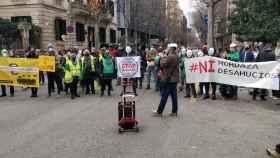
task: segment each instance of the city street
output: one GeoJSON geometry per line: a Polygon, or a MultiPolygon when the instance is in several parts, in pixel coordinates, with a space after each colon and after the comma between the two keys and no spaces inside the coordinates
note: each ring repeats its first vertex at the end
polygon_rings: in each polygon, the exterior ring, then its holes
{"type": "Polygon", "coordinates": [[[29,91],[25,92],[18,88],[14,98],[8,97],[0,99],[0,157],[3,158],[205,158],[266,158],[265,147],[279,143],[280,139],[280,106],[275,105],[276,101],[252,101],[248,94],[247,90],[240,91],[240,97],[238,101],[224,101],[219,97],[217,101],[207,100],[208,101],[183,99],[183,93],[179,93],[179,117],[169,117],[170,107],[170,100],[162,118],[153,117],[151,113],[152,109],[155,108],[159,101],[159,95],[152,90],[141,90],[137,99],[137,116],[139,121],[140,129],[140,133],[127,133],[119,134],[117,123],[117,103],[120,98],[120,89],[116,88],[113,93],[113,97],[83,96],[75,100],[71,100],[64,95],[48,98],[46,90],[39,89],[39,98],[31,99],[29,91]]]}

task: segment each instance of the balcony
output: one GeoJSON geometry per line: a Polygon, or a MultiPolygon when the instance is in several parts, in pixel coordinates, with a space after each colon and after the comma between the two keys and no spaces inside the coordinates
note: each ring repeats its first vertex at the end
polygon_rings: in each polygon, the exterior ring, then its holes
{"type": "Polygon", "coordinates": [[[70,4],[71,6],[70,5],[71,9],[71,13],[74,15],[81,15],[86,16],[90,15],[90,11],[88,7],[80,1],[75,1],[70,4]]]}
{"type": "Polygon", "coordinates": [[[112,14],[111,16],[109,9],[109,4],[107,3],[103,4],[100,8],[99,10],[96,10],[92,7],[86,4],[85,5],[83,1],[75,1],[71,3],[71,11],[72,15],[79,16],[88,16],[95,19],[98,19],[99,22],[104,23],[106,24],[111,22],[112,18],[112,14]]]}

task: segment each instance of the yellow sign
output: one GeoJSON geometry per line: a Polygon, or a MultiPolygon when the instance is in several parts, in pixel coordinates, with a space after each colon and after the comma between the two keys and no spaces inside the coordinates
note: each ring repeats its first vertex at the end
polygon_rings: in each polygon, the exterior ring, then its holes
{"type": "Polygon", "coordinates": [[[39,87],[39,69],[34,67],[20,67],[4,66],[0,66],[0,85],[16,86],[25,87],[39,87]]]}
{"type": "Polygon", "coordinates": [[[38,59],[22,58],[16,58],[4,57],[0,57],[0,66],[5,66],[22,67],[35,67],[39,68],[40,71],[51,72],[55,72],[55,57],[53,56],[39,56],[39,58],[38,59]]]}

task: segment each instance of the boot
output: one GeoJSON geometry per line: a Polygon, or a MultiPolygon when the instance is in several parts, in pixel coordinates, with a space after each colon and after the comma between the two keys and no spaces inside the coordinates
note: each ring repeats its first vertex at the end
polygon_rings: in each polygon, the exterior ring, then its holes
{"type": "Polygon", "coordinates": [[[216,94],[212,94],[212,98],[210,99],[215,100],[216,100],[216,94]]]}
{"type": "Polygon", "coordinates": [[[109,97],[110,95],[111,97],[111,91],[109,89],[107,93],[109,97]]]}
{"type": "Polygon", "coordinates": [[[149,90],[150,89],[150,85],[148,84],[146,89],[149,90]]]}
{"type": "Polygon", "coordinates": [[[101,92],[100,96],[103,97],[104,95],[104,91],[101,91],[101,92]]]}

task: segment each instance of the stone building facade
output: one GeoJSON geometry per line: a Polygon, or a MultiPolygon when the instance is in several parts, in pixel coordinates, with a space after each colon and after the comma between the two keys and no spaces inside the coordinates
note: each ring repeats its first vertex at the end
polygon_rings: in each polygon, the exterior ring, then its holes
{"type": "Polygon", "coordinates": [[[222,0],[216,4],[214,10],[214,18],[215,16],[214,23],[214,40],[216,48],[222,50],[228,47],[229,47],[229,45],[232,41],[236,41],[235,37],[236,36],[232,34],[229,27],[229,18],[231,14],[234,7],[233,3],[231,2],[234,0],[222,0]]]}
{"type": "Polygon", "coordinates": [[[165,39],[166,24],[165,26],[166,18],[166,0],[118,0],[118,14],[119,36],[119,40],[123,45],[127,44],[136,46],[143,45],[149,46],[151,39],[165,39]]]}
{"type": "Polygon", "coordinates": [[[97,11],[88,4],[93,0],[1,0],[0,7],[0,18],[11,19],[12,22],[25,22],[34,24],[40,27],[42,31],[41,38],[41,47],[45,49],[50,42],[58,48],[83,47],[83,48],[90,47],[100,47],[101,44],[106,43],[116,43],[117,35],[116,0],[101,0],[101,5],[99,11],[97,11]]]}

